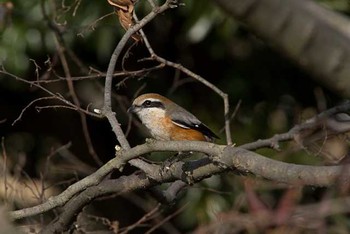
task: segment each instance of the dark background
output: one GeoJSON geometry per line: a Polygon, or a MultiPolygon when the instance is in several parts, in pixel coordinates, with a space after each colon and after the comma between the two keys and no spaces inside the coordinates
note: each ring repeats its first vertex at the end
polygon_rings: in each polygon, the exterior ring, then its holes
{"type": "MultiPolygon", "coordinates": [[[[282,54],[277,53],[244,26],[227,15],[210,0],[184,1],[185,5],[162,14],[143,29],[157,54],[171,61],[177,62],[206,79],[229,95],[231,111],[241,99],[239,111],[232,121],[233,141],[238,145],[264,138],[286,131],[296,124],[327,107],[331,107],[343,99],[314,80],[311,76],[299,68],[282,54]],[[197,40],[190,36],[196,29],[205,31],[197,40]]],[[[3,142],[2,149],[7,151],[10,174],[14,172],[16,166],[23,158],[21,177],[40,179],[50,154],[60,146],[70,143],[69,151],[77,158],[92,167],[97,167],[88,152],[82,131],[79,114],[71,110],[54,108],[37,111],[35,106],[53,105],[60,102],[49,100],[39,101],[25,110],[20,120],[13,125],[14,121],[31,101],[48,95],[41,90],[11,77],[0,74],[0,127],[0,132],[3,142]]],[[[48,79],[57,79],[56,75],[65,76],[58,60],[52,31],[41,14],[40,1],[13,1],[13,11],[1,19],[2,25],[0,33],[0,62],[7,71],[28,81],[36,80],[34,61],[40,67],[38,77],[48,74],[48,79]],[[49,57],[53,65],[52,72],[47,73],[49,57]]],[[[125,112],[138,90],[144,85],[141,93],[156,92],[167,96],[193,113],[221,137],[218,143],[225,143],[225,135],[221,130],[224,124],[223,103],[219,96],[202,84],[171,68],[165,68],[136,77],[130,76],[121,85],[112,87],[115,95],[113,107],[122,126],[126,131],[129,116],[125,112]],[[175,89],[174,84],[185,79],[189,80],[175,89]]],[[[82,1],[73,17],[75,2],[70,2],[63,8],[60,1],[49,1],[45,4],[49,13],[64,29],[63,37],[67,47],[73,51],[85,66],[105,72],[111,55],[124,32],[114,14],[100,20],[93,29],[89,26],[98,18],[114,10],[106,1],[82,1]]],[[[241,177],[230,174],[215,177],[196,185],[183,194],[177,205],[166,209],[162,215],[170,214],[186,203],[186,208],[172,221],[179,230],[191,230],[198,225],[211,221],[216,213],[225,211],[238,206],[243,187],[241,177]]],[[[97,215],[120,221],[120,227],[130,225],[143,215],[144,211],[127,198],[116,198],[96,202],[89,208],[97,215]]],[[[107,120],[87,116],[88,127],[95,150],[104,163],[114,156],[114,146],[118,143],[107,120]]],[[[85,93],[94,101],[99,102],[104,82],[103,78],[79,80],[74,83],[84,109],[88,106],[85,93]]],[[[50,158],[53,168],[48,170],[47,178],[52,185],[69,178],[81,178],[85,173],[75,173],[76,167],[55,170],[62,165],[66,165],[65,160],[57,155],[50,158]]],[[[158,63],[149,61],[137,62],[149,55],[143,43],[139,43],[130,50],[122,65],[127,71],[150,67],[158,63]]],[[[304,150],[289,153],[288,161],[321,163],[320,158],[311,156],[304,150]]],[[[148,134],[133,123],[128,139],[132,146],[143,143],[148,134]]],[[[261,191],[272,208],[276,204],[282,192],[277,188],[269,189],[262,185],[261,191]]],[[[42,86],[71,100],[65,80],[42,86]]],[[[350,9],[344,1],[322,1],[336,11],[348,14],[350,9]]],[[[69,63],[73,77],[86,75],[70,58],[69,63]]],[[[309,201],[317,200],[319,190],[307,190],[302,200],[309,201]]],[[[149,8],[144,0],[135,7],[139,17],[147,13],[149,8]]],[[[144,191],[139,191],[133,195],[150,202],[149,194],[144,191]]],[[[280,158],[288,156],[266,149],[265,155],[280,158]]],[[[126,77],[115,77],[113,82],[117,84],[126,77]]],[[[123,70],[120,60],[116,70],[123,70]]],[[[125,173],[130,173],[134,170],[128,167],[125,173]]],[[[20,201],[13,205],[21,208],[20,201]]],[[[63,189],[68,183],[57,186],[63,189]]]]}

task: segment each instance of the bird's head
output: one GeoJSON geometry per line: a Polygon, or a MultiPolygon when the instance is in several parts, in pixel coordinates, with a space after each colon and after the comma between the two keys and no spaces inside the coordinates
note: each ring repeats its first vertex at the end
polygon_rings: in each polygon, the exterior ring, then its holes
{"type": "Polygon", "coordinates": [[[129,113],[134,113],[142,120],[140,121],[145,121],[146,118],[150,118],[153,119],[159,117],[164,117],[166,112],[166,110],[172,102],[168,99],[158,94],[154,93],[149,93],[141,95],[134,100],[131,106],[128,110],[129,113]]]}

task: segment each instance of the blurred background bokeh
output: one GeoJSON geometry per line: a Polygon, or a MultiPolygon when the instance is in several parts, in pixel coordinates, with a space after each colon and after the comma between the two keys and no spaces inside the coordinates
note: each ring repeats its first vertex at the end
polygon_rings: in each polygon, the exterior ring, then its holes
{"type": "MultiPolygon", "coordinates": [[[[343,98],[317,82],[307,73],[299,68],[282,54],[275,51],[243,25],[228,15],[211,0],[192,1],[184,0],[184,5],[161,14],[143,29],[157,54],[171,61],[181,64],[209,81],[228,94],[232,111],[240,103],[238,111],[232,120],[233,141],[239,145],[284,132],[321,111],[339,103],[343,98]]],[[[59,101],[49,99],[39,100],[28,106],[33,100],[51,96],[39,88],[7,75],[0,74],[0,92],[1,180],[11,185],[6,188],[0,183],[1,201],[12,208],[19,208],[37,203],[58,192],[73,182],[93,172],[98,166],[89,152],[82,129],[81,119],[77,111],[61,108],[37,109],[41,106],[60,105],[59,101]]],[[[107,1],[24,1],[14,0],[0,4],[0,64],[6,71],[27,81],[47,81],[42,86],[71,100],[63,69],[57,52],[58,44],[52,28],[43,15],[43,8],[60,29],[64,44],[69,51],[66,53],[72,77],[93,75],[106,71],[111,54],[124,32],[107,1]]],[[[134,119],[129,130],[130,118],[125,112],[136,93],[156,92],[167,96],[192,112],[218,134],[221,138],[218,143],[225,144],[223,106],[222,99],[206,86],[173,69],[167,67],[138,75],[121,76],[114,78],[113,94],[113,107],[132,146],[143,143],[148,134],[134,119]]],[[[163,210],[162,217],[176,213],[160,232],[177,232],[193,231],[202,226],[214,222],[219,215],[231,210],[249,213],[249,205],[245,194],[247,187],[253,187],[267,207],[274,209],[284,195],[287,186],[267,182],[261,179],[249,183],[241,176],[231,173],[225,173],[208,179],[187,189],[176,204],[163,210]]],[[[92,214],[118,221],[120,227],[125,227],[137,221],[156,202],[145,190],[127,196],[93,202],[86,210],[92,214]]],[[[334,139],[334,151],[329,152],[320,146],[302,147],[294,142],[281,144],[282,151],[267,149],[257,151],[266,156],[289,162],[320,165],[338,163],[347,152],[346,135],[334,139]],[[328,156],[321,156],[324,151],[328,156]]],[[[114,146],[118,143],[107,120],[87,116],[87,124],[94,150],[103,163],[114,157],[114,146]]],[[[104,76],[73,81],[82,108],[102,108],[104,76]]],[[[150,57],[143,43],[134,44],[129,42],[130,51],[118,62],[117,71],[129,71],[152,67],[156,62],[139,60],[150,57]]],[[[305,188],[299,191],[297,204],[316,202],[324,197],[325,189],[305,188]]],[[[350,14],[350,3],[346,0],[323,0],[317,2],[344,15],[350,14]]],[[[329,219],[329,227],[337,231],[350,230],[349,222],[343,216],[329,219]]],[[[140,1],[135,8],[139,19],[150,11],[147,1],[140,1]]],[[[39,223],[55,216],[54,212],[40,219],[28,219],[24,223],[39,223]]],[[[148,226],[131,231],[142,234],[148,226]]],[[[130,173],[135,169],[128,167],[125,172],[130,173]]],[[[163,160],[162,155],[157,155],[157,160],[163,160]]]]}

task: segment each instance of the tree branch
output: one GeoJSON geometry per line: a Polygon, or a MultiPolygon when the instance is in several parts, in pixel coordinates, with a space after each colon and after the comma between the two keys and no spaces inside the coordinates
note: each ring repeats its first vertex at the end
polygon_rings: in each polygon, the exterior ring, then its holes
{"type": "Polygon", "coordinates": [[[170,169],[160,170],[159,166],[154,166],[154,170],[148,172],[147,177],[160,183],[169,182],[179,179],[189,182],[197,181],[217,173],[222,172],[230,168],[236,168],[244,172],[248,172],[261,177],[276,181],[301,185],[326,186],[332,185],[338,177],[347,178],[347,170],[343,170],[344,166],[308,166],[285,163],[270,159],[238,147],[234,147],[225,145],[217,145],[212,143],[191,141],[155,141],[155,142],[143,144],[126,151],[124,150],[117,152],[116,157],[111,160],[93,174],[70,186],[63,192],[59,195],[51,198],[45,203],[33,207],[11,212],[10,214],[13,219],[18,219],[38,214],[63,205],[71,199],[77,193],[99,183],[105,176],[115,169],[120,169],[127,161],[144,154],[159,151],[169,152],[178,151],[191,151],[204,153],[211,156],[214,162],[213,164],[206,158],[189,163],[178,162],[171,165],[170,169]]]}
{"type": "MultiPolygon", "coordinates": [[[[45,229],[44,233],[63,232],[73,220],[79,210],[95,198],[113,193],[118,195],[139,189],[146,189],[158,184],[174,181],[181,178],[183,180],[192,183],[200,181],[215,174],[226,171],[228,168],[254,174],[254,175],[275,181],[298,185],[327,186],[331,186],[341,176],[345,181],[349,181],[350,175],[349,170],[345,170],[344,166],[309,166],[286,163],[273,160],[243,149],[225,145],[218,145],[202,142],[194,142],[188,141],[184,142],[174,141],[169,142],[159,141],[138,146],[128,151],[124,151],[122,157],[129,158],[135,155],[158,151],[173,151],[181,145],[187,151],[191,149],[194,151],[203,152],[212,155],[214,162],[212,162],[206,158],[190,162],[177,162],[170,166],[170,168],[161,170],[160,166],[158,172],[153,174],[151,180],[146,174],[133,175],[113,180],[104,181],[99,184],[89,188],[72,199],[64,206],[63,212],[56,221],[45,229]]],[[[181,183],[173,185],[182,187],[181,183]]]]}
{"type": "MultiPolygon", "coordinates": [[[[220,162],[226,167],[236,167],[243,171],[247,171],[265,178],[279,181],[284,176],[288,176],[286,173],[289,164],[283,164],[279,165],[277,161],[268,159],[267,165],[272,164],[268,168],[275,168],[280,166],[284,168],[278,170],[281,174],[273,175],[267,171],[255,169],[263,165],[264,161],[260,155],[260,159],[249,158],[248,156],[237,159],[237,156],[234,162],[230,162],[232,156],[234,152],[230,155],[222,155],[223,151],[231,148],[244,150],[242,153],[247,154],[245,149],[255,149],[263,147],[268,147],[281,141],[291,140],[294,136],[302,131],[311,127],[315,127],[322,120],[339,112],[343,112],[350,109],[350,102],[335,107],[325,111],[314,117],[302,124],[296,126],[286,133],[277,135],[269,139],[256,141],[258,142],[243,145],[239,148],[227,147],[204,142],[175,142],[177,141],[147,143],[133,148],[129,150],[121,150],[116,153],[116,157],[111,160],[94,173],[68,187],[65,191],[58,195],[49,199],[44,203],[33,207],[11,212],[11,218],[18,219],[31,216],[42,213],[64,204],[75,195],[87,188],[97,184],[114,169],[121,169],[126,162],[139,156],[148,153],[156,151],[194,151],[201,152],[214,157],[214,161],[220,162]],[[273,166],[276,161],[277,165],[273,166]],[[254,163],[253,167],[249,166],[254,163]],[[262,160],[257,162],[256,160],[262,160]]],[[[321,179],[321,177],[313,178],[308,177],[304,178],[306,184],[324,186],[328,185],[329,180],[334,179],[336,173],[332,167],[324,167],[323,173],[330,173],[331,176],[327,182],[326,179],[321,179]],[[314,179],[314,184],[312,182],[314,179]]],[[[141,166],[144,166],[146,175],[151,178],[157,178],[161,175],[157,166],[148,164],[138,159],[141,166]]],[[[196,162],[202,166],[203,162],[206,166],[203,167],[207,175],[220,172],[220,168],[202,160],[196,162]],[[208,171],[206,167],[212,168],[208,171]]],[[[183,169],[180,167],[175,170],[181,172],[177,174],[178,179],[184,179],[181,173],[183,169]]],[[[293,178],[287,177],[282,182],[287,182],[293,178]]],[[[251,152],[253,154],[258,157],[259,155],[251,152]]],[[[293,175],[299,177],[294,172],[293,175]]],[[[337,167],[338,170],[343,167],[337,167]]],[[[187,181],[187,175],[184,181],[187,181]]],[[[291,164],[294,169],[294,164],[291,164]]],[[[297,182],[302,184],[302,181],[297,182]]]]}
{"type": "Polygon", "coordinates": [[[106,180],[95,186],[89,188],[72,199],[64,206],[63,213],[52,223],[44,228],[42,231],[43,234],[48,233],[60,233],[64,231],[69,228],[69,224],[73,221],[74,217],[78,214],[77,211],[81,210],[84,206],[90,202],[103,194],[107,195],[112,193],[118,195],[129,192],[135,190],[135,188],[140,189],[150,186],[151,182],[146,177],[142,177],[135,175],[125,176],[121,177],[115,180],[106,180]]]}
{"type": "Polygon", "coordinates": [[[107,71],[105,83],[104,100],[104,106],[103,110],[104,114],[108,119],[119,142],[122,148],[127,149],[131,148],[121,128],[118,120],[116,119],[115,114],[112,110],[111,94],[112,92],[112,80],[116,64],[119,57],[129,38],[159,14],[170,8],[174,7],[174,4],[178,1],[168,0],[161,6],[154,8],[152,12],[151,12],[140,21],[128,30],[126,32],[116,47],[111,57],[107,71]]]}
{"type": "MultiPolygon", "coordinates": [[[[230,107],[229,102],[228,95],[216,86],[205,79],[199,75],[191,71],[185,67],[180,64],[175,63],[167,60],[164,58],[157,55],[154,51],[145,34],[141,28],[140,32],[142,37],[149,52],[151,56],[151,58],[160,63],[174,68],[180,71],[203,84],[214,91],[216,93],[223,99],[224,105],[225,132],[227,144],[232,145],[233,144],[232,139],[230,127],[230,107]]],[[[134,17],[137,19],[136,14],[134,17]]]]}
{"type": "MultiPolygon", "coordinates": [[[[245,149],[252,150],[256,150],[256,149],[265,147],[278,148],[278,143],[281,142],[291,140],[295,138],[297,134],[299,134],[306,130],[311,130],[317,127],[321,124],[327,125],[328,118],[329,118],[338,113],[345,112],[350,109],[350,103],[348,100],[347,102],[324,111],[301,124],[296,125],[286,133],[278,134],[270,138],[262,140],[259,140],[255,142],[245,144],[240,146],[245,149]]],[[[342,133],[342,129],[338,129],[341,130],[336,132],[337,134],[342,133]]],[[[348,131],[348,129],[344,127],[344,131],[348,131]]]]}

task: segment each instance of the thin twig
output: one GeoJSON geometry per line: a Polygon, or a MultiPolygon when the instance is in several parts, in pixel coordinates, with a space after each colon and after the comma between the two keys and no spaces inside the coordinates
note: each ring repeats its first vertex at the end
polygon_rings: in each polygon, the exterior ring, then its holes
{"type": "MultiPolygon", "coordinates": [[[[42,14],[47,23],[50,27],[54,33],[55,37],[55,42],[59,58],[64,72],[67,79],[66,80],[69,92],[74,104],[79,108],[82,108],[78,97],[75,91],[74,84],[71,78],[71,74],[69,65],[64,52],[66,50],[65,43],[61,30],[57,24],[51,19],[47,13],[45,6],[45,2],[41,0],[41,8],[42,14]]],[[[78,112],[80,117],[82,128],[83,135],[89,152],[96,164],[100,166],[103,164],[102,162],[96,153],[94,148],[92,142],[88,128],[87,123],[86,115],[82,112],[78,112]]]]}
{"type": "Polygon", "coordinates": [[[75,107],[75,110],[82,112],[86,114],[97,118],[101,118],[102,116],[86,110],[76,106],[72,103],[61,96],[62,95],[56,94],[54,93],[40,85],[35,82],[29,81],[15,75],[8,72],[2,67],[2,69],[0,69],[0,74],[3,74],[9,76],[13,78],[29,85],[34,86],[42,90],[48,94],[52,97],[53,97],[67,105],[73,107],[73,110],[75,107]]]}
{"type": "Polygon", "coordinates": [[[120,126],[120,124],[116,117],[114,112],[112,110],[112,103],[111,99],[112,87],[112,79],[116,64],[117,61],[122,51],[130,37],[144,26],[153,19],[159,14],[170,8],[174,6],[175,0],[167,0],[162,6],[155,8],[139,22],[126,31],[126,32],[116,47],[111,57],[107,71],[105,83],[104,99],[104,103],[103,114],[107,117],[118,140],[118,141],[123,149],[129,149],[130,146],[127,140],[123,131],[120,126]]]}
{"type": "Polygon", "coordinates": [[[101,21],[106,18],[115,14],[114,10],[113,12],[107,14],[102,16],[95,20],[87,26],[82,31],[77,34],[79,36],[84,37],[84,33],[89,30],[93,31],[94,29],[95,31],[95,27],[99,21],[101,21]]]}
{"type": "Polygon", "coordinates": [[[188,180],[190,178],[182,178],[187,174],[182,170],[187,167],[191,172],[191,183],[195,180],[201,180],[217,173],[224,172],[228,168],[238,169],[247,172],[272,180],[287,183],[308,184],[318,186],[332,185],[339,176],[345,176],[343,172],[343,166],[309,166],[290,164],[267,158],[238,147],[223,145],[216,145],[212,143],[195,141],[155,141],[155,142],[139,145],[129,150],[124,150],[118,151],[116,157],[112,159],[94,173],[70,186],[60,194],[47,200],[46,202],[33,207],[11,212],[11,218],[18,219],[42,213],[67,203],[73,196],[89,187],[99,184],[101,180],[113,170],[122,168],[125,163],[141,155],[157,151],[171,152],[186,151],[200,152],[211,156],[215,162],[214,164],[206,158],[188,163],[193,165],[184,167],[184,162],[177,162],[165,170],[153,164],[153,170],[147,171],[147,177],[152,179],[153,182],[161,183],[174,181],[180,179],[188,180]],[[267,170],[271,167],[276,168],[273,170],[267,170]]]}
{"type": "Polygon", "coordinates": [[[187,203],[181,207],[177,210],[171,214],[169,215],[156,225],[155,225],[144,234],[149,234],[156,230],[157,229],[166,222],[173,218],[183,211],[185,210],[185,209],[188,205],[188,203],[187,203]]]}
{"type": "MultiPolygon", "coordinates": [[[[239,148],[240,147],[220,146],[210,143],[185,141],[176,142],[176,141],[166,142],[158,141],[141,145],[127,151],[119,151],[117,156],[96,172],[84,181],[77,182],[70,192],[65,191],[66,195],[75,194],[74,190],[88,187],[108,173],[107,171],[121,166],[127,161],[135,157],[134,154],[141,155],[159,150],[164,151],[192,151],[205,153],[212,156],[213,160],[221,165],[220,168],[211,164],[203,164],[202,160],[191,162],[195,165],[201,165],[193,167],[189,166],[185,168],[197,168],[191,170],[191,181],[203,179],[213,174],[225,171],[225,168],[233,168],[272,180],[287,183],[296,183],[299,185],[307,184],[311,185],[326,186],[333,184],[340,176],[347,178],[349,174],[344,174],[344,166],[309,166],[290,164],[269,159],[239,148]],[[267,170],[271,167],[276,168],[273,170],[267,170]]],[[[165,173],[158,169],[146,172],[148,177],[151,177],[153,182],[159,181],[159,183],[169,182],[169,175],[171,179],[177,172],[181,172],[175,180],[183,177],[182,171],[184,167],[183,162],[177,162],[169,169],[165,173]]],[[[336,107],[326,111],[311,119],[305,123],[306,126],[317,119],[326,117],[340,111],[345,111],[350,109],[350,102],[341,106],[336,107]]],[[[13,212],[12,217],[21,218],[25,210],[25,216],[32,215],[35,210],[39,208],[52,209],[51,204],[43,204],[39,206],[20,211],[17,213],[13,212]]],[[[296,130],[302,130],[305,128],[300,126],[296,130]]],[[[56,206],[59,199],[54,199],[56,206]]],[[[274,142],[273,138],[270,143],[274,142]]],[[[66,198],[66,201],[70,200],[66,198]]]]}
{"type": "MultiPolygon", "coordinates": [[[[23,115],[27,110],[30,107],[35,103],[43,100],[58,99],[55,97],[50,96],[48,97],[44,97],[38,98],[32,101],[24,107],[21,111],[21,112],[17,118],[13,121],[12,126],[13,126],[21,119],[23,115]]],[[[76,108],[73,109],[76,110],[76,108]]],[[[73,108],[72,106],[71,108],[73,108]]]]}
{"type": "Polygon", "coordinates": [[[250,150],[255,150],[260,148],[269,147],[276,148],[277,147],[277,143],[294,139],[295,136],[305,130],[312,129],[316,127],[325,120],[329,117],[337,113],[344,112],[348,111],[350,108],[350,103],[349,101],[345,103],[322,112],[316,116],[309,119],[303,123],[296,125],[291,129],[288,132],[280,134],[277,134],[270,138],[256,141],[251,143],[244,144],[239,147],[250,150]]]}
{"type": "MultiPolygon", "coordinates": [[[[65,74],[69,92],[74,104],[79,107],[81,107],[81,105],[78,96],[77,96],[73,82],[71,79],[71,74],[67,59],[64,53],[65,48],[63,38],[60,34],[59,32],[55,31],[56,39],[55,41],[59,57],[65,74]]],[[[82,129],[83,134],[89,154],[91,155],[96,164],[100,166],[103,164],[101,160],[97,154],[93,146],[90,134],[88,128],[87,120],[85,114],[81,112],[77,112],[79,113],[82,129]]]]}
{"type": "MultiPolygon", "coordinates": [[[[228,95],[216,86],[205,79],[201,76],[191,71],[185,67],[180,64],[175,63],[165,59],[165,58],[159,56],[155,53],[146,36],[142,29],[141,28],[140,32],[146,47],[151,55],[151,59],[160,62],[158,63],[166,64],[164,65],[172,67],[175,69],[179,70],[184,73],[203,84],[214,91],[216,93],[223,99],[224,105],[225,130],[226,140],[228,145],[232,145],[232,140],[230,126],[230,119],[229,114],[230,110],[228,95]]],[[[135,14],[134,16],[137,21],[137,18],[135,14]]]]}
{"type": "Polygon", "coordinates": [[[131,225],[130,225],[123,230],[120,234],[126,234],[130,232],[132,230],[136,228],[141,224],[146,222],[154,216],[159,210],[161,206],[159,203],[153,208],[153,209],[141,217],[138,221],[131,225]]]}
{"type": "MultiPolygon", "coordinates": [[[[146,73],[164,68],[164,64],[159,64],[159,65],[148,68],[143,68],[138,70],[130,71],[125,71],[115,72],[112,77],[125,76],[133,76],[135,77],[140,76],[146,73]]],[[[104,78],[107,74],[102,72],[97,72],[97,74],[81,76],[77,76],[71,77],[71,81],[76,81],[89,79],[104,78]]],[[[42,84],[46,84],[58,82],[66,81],[67,78],[59,75],[55,73],[55,76],[59,78],[55,79],[47,80],[40,79],[35,81],[33,81],[33,83],[42,84]]]]}
{"type": "Polygon", "coordinates": [[[35,109],[39,112],[44,109],[65,109],[76,110],[78,109],[70,106],[60,105],[47,105],[45,106],[35,106],[35,109]]]}
{"type": "MultiPolygon", "coordinates": [[[[237,103],[233,112],[230,117],[230,121],[232,121],[236,116],[240,108],[242,102],[241,98],[237,103]]],[[[219,133],[220,131],[220,133],[225,130],[225,126],[221,129],[220,129],[219,133]]]]}

